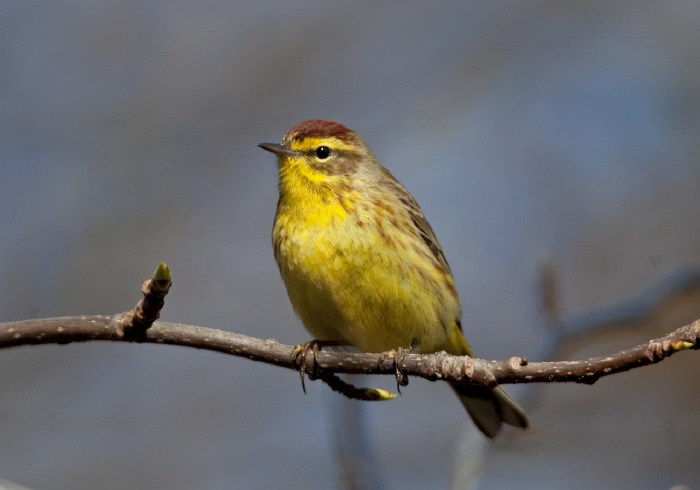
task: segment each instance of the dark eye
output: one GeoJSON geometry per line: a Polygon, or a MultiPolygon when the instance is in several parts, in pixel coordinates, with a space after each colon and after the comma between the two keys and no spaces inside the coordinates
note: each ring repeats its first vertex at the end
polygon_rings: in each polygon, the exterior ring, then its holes
{"type": "Polygon", "coordinates": [[[328,158],[331,152],[330,148],[326,146],[319,146],[315,151],[316,157],[323,160],[324,159],[328,158]]]}

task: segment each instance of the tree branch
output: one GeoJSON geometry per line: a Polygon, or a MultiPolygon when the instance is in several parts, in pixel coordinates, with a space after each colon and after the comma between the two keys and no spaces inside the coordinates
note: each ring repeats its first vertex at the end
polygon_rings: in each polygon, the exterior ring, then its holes
{"type": "Polygon", "coordinates": [[[464,384],[480,384],[492,387],[498,384],[544,382],[574,382],[592,384],[604,376],[656,363],[682,350],[700,349],[700,319],[664,336],[611,355],[576,361],[530,362],[526,358],[513,357],[507,360],[493,361],[450,355],[444,352],[429,354],[407,354],[397,361],[393,357],[380,354],[334,352],[321,351],[314,355],[298,356],[296,347],[225,331],[188,325],[154,321],[158,316],[170,284],[170,274],[165,264],[161,264],[152,279],[145,282],[142,288],[145,297],[132,311],[110,316],[97,315],[40,319],[0,324],[0,349],[29,345],[98,341],[131,342],[176,345],[219,352],[299,371],[303,362],[306,371],[323,380],[334,389],[354,398],[367,399],[387,399],[391,396],[382,390],[355,388],[332,375],[338,373],[396,375],[397,364],[403,374],[464,384]]]}

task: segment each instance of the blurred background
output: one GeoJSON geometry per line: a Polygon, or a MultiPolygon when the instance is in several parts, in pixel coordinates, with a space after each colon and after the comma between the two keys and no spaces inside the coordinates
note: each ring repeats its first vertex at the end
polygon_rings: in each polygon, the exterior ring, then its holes
{"type": "MultiPolygon", "coordinates": [[[[111,314],[130,309],[140,297],[139,286],[163,260],[171,267],[175,281],[163,314],[163,320],[217,328],[291,344],[309,339],[289,303],[272,256],[270,234],[277,196],[276,161],[256,143],[278,141],[295,123],[312,118],[334,119],[357,131],[390,170],[420,202],[450,261],[462,298],[465,331],[477,353],[488,360],[518,355],[534,360],[561,360],[608,354],[661,335],[700,317],[700,3],[689,1],[372,2],[356,1],[71,0],[43,2],[0,1],[0,322],[78,314],[111,314]]],[[[308,383],[304,396],[297,373],[224,355],[167,346],[91,343],[17,348],[0,352],[0,478],[36,489],[199,488],[203,489],[332,488],[699,488],[697,450],[700,437],[700,357],[685,352],[654,366],[602,379],[593,386],[553,384],[507,387],[531,415],[531,431],[506,431],[493,443],[480,437],[447,386],[414,378],[394,402],[349,406],[320,383],[308,383]],[[363,427],[349,457],[336,437],[351,420],[363,427]]],[[[357,383],[395,390],[394,380],[374,377],[357,383]]]]}

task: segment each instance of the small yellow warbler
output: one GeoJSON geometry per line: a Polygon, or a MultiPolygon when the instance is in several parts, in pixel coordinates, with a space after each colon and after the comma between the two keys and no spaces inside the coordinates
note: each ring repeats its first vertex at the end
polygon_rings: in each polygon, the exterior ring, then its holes
{"type": "MultiPolygon", "coordinates": [[[[272,235],[275,257],[294,309],[315,339],[344,342],[366,352],[386,352],[402,347],[417,353],[430,353],[444,350],[453,355],[474,355],[461,330],[461,308],[453,277],[437,238],[416,201],[380,163],[356,133],[337,122],[310,120],[297,125],[284,136],[281,145],[264,143],[258,146],[277,155],[279,167],[279,198],[272,235]]],[[[478,428],[488,437],[495,437],[503,423],[522,428],[528,427],[528,420],[522,409],[501,387],[452,386],[478,428]]]]}

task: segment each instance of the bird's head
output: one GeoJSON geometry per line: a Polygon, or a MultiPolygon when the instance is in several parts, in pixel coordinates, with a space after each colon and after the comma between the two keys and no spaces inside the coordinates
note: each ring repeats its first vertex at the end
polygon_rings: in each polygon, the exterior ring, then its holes
{"type": "Polygon", "coordinates": [[[358,172],[368,162],[376,162],[375,157],[369,149],[355,132],[336,122],[321,120],[310,120],[298,124],[286,133],[282,140],[281,144],[262,143],[258,146],[278,156],[281,178],[290,173],[302,175],[312,182],[323,182],[334,176],[346,176],[358,172]]]}

